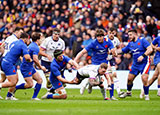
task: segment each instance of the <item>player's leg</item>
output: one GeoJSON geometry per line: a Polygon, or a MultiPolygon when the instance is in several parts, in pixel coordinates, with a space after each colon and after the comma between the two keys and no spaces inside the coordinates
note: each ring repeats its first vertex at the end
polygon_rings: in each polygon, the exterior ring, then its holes
{"type": "Polygon", "coordinates": [[[127,92],[123,93],[125,94],[120,95],[120,98],[125,98],[127,96],[131,96],[132,94],[131,93],[133,85],[133,82],[136,76],[137,75],[135,75],[131,73],[130,72],[128,76],[127,87],[127,92]]]}
{"type": "Polygon", "coordinates": [[[35,100],[41,100],[37,98],[37,96],[41,88],[41,86],[43,81],[39,73],[37,72],[35,72],[32,76],[32,77],[36,82],[37,80],[37,82],[34,88],[34,93],[32,99],[35,100]]]}
{"type": "Polygon", "coordinates": [[[148,79],[149,75],[147,74],[142,74],[142,79],[144,92],[145,98],[145,100],[149,100],[149,84],[148,79]]]}
{"type": "MultiPolygon", "coordinates": [[[[8,92],[6,98],[5,98],[6,100],[19,100],[13,97],[13,93],[12,92],[13,91],[18,81],[18,74],[15,75],[12,75],[12,76],[7,76],[7,80],[9,81],[4,83],[7,83],[5,85],[8,84],[8,87],[9,87],[8,92]],[[11,83],[11,82],[13,82],[11,83]],[[9,85],[10,84],[10,85],[9,85]],[[12,85],[11,85],[12,84],[12,85]],[[13,84],[14,84],[14,85],[13,84]]],[[[4,85],[3,83],[2,85],[4,85]]]]}
{"type": "MultiPolygon", "coordinates": [[[[1,72],[1,76],[0,83],[4,82],[6,80],[6,76],[2,70],[1,72]]],[[[2,95],[1,97],[0,95],[0,99],[3,99],[2,95]]],[[[1,89],[0,87],[0,91],[1,93],[1,89]]]]}
{"type": "Polygon", "coordinates": [[[109,100],[111,99],[107,97],[106,94],[106,87],[105,89],[102,83],[100,86],[99,84],[100,90],[101,92],[104,100],[109,100]]]}
{"type": "Polygon", "coordinates": [[[49,79],[50,73],[50,66],[51,62],[48,62],[41,60],[41,65],[45,67],[47,70],[48,71],[44,72],[46,79],[47,82],[45,83],[47,83],[46,86],[50,93],[50,90],[48,89],[52,88],[52,86],[49,79]]]}
{"type": "Polygon", "coordinates": [[[156,69],[157,67],[158,75],[158,89],[157,96],[160,96],[160,63],[158,63],[156,69]]]}
{"type": "Polygon", "coordinates": [[[87,77],[86,79],[84,79],[81,83],[80,93],[82,96],[86,88],[89,83],[88,79],[89,80],[87,77]]]}

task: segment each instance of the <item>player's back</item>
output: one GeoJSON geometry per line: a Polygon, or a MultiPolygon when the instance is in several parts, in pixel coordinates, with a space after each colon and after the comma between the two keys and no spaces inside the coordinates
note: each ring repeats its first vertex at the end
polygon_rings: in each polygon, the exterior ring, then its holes
{"type": "Polygon", "coordinates": [[[12,34],[12,35],[6,38],[5,43],[5,48],[4,52],[3,57],[6,55],[9,50],[9,47],[13,42],[18,40],[18,39],[15,34],[12,34]]]}
{"type": "Polygon", "coordinates": [[[22,41],[24,40],[19,40],[14,42],[10,45],[9,49],[10,49],[8,53],[7,51],[6,57],[5,55],[4,60],[6,60],[11,63],[15,64],[19,58],[19,57],[24,55],[27,54],[28,54],[27,47],[27,45],[22,41]]]}
{"type": "Polygon", "coordinates": [[[99,65],[91,65],[93,64],[89,65],[83,67],[79,69],[78,68],[78,73],[83,76],[88,77],[96,77],[94,76],[98,75],[98,71],[99,65]]]}
{"type": "Polygon", "coordinates": [[[28,64],[32,66],[33,64],[33,55],[38,55],[39,51],[39,49],[38,45],[34,42],[32,42],[28,47],[28,51],[30,56],[32,60],[32,62],[27,62],[23,56],[23,60],[22,64],[28,64]]]}

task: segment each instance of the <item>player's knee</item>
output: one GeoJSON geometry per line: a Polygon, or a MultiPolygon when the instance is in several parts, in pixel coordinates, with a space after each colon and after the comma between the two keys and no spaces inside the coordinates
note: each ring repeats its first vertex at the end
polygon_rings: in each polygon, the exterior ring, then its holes
{"type": "Polygon", "coordinates": [[[26,86],[26,88],[32,88],[33,86],[33,82],[28,82],[26,86]]]}
{"type": "Polygon", "coordinates": [[[38,84],[42,84],[43,81],[42,78],[39,78],[37,81],[38,84]]]}

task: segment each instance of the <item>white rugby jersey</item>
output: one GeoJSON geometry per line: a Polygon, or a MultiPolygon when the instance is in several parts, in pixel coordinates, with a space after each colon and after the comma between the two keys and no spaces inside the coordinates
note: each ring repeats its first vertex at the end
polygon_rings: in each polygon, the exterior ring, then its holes
{"type": "MultiPolygon", "coordinates": [[[[115,48],[116,47],[120,45],[120,42],[118,38],[116,37],[115,36],[113,40],[110,39],[112,42],[115,48]]],[[[105,37],[105,38],[109,39],[107,34],[105,37]]]]}
{"type": "MultiPolygon", "coordinates": [[[[65,48],[65,43],[64,42],[60,37],[58,41],[54,41],[51,35],[50,37],[48,37],[44,40],[40,46],[42,48],[45,50],[45,53],[53,57],[54,58],[53,52],[57,49],[59,49],[64,50],[65,48]]],[[[49,58],[47,58],[43,56],[42,55],[42,60],[50,62],[48,59],[49,58]]]]}
{"type": "Polygon", "coordinates": [[[99,77],[104,75],[98,75],[98,69],[100,65],[88,65],[83,67],[79,69],[78,68],[78,73],[82,76],[86,78],[95,78],[99,76],[99,77]]]}
{"type": "Polygon", "coordinates": [[[12,42],[13,44],[13,42],[18,40],[18,39],[15,34],[11,34],[13,35],[8,36],[4,42],[5,42],[5,47],[3,56],[3,58],[10,49],[9,48],[9,47],[12,42]]]}

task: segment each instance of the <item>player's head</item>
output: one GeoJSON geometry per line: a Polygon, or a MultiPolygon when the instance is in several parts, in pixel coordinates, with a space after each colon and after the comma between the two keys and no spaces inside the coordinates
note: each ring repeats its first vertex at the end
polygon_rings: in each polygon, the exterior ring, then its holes
{"type": "Polygon", "coordinates": [[[31,38],[28,36],[30,35],[24,32],[22,34],[21,32],[20,39],[22,39],[26,45],[27,44],[28,44],[30,40],[29,38],[31,38]]]}
{"type": "Polygon", "coordinates": [[[14,31],[14,33],[18,39],[19,39],[22,32],[23,32],[23,28],[17,27],[16,27],[14,31]]]}
{"type": "Polygon", "coordinates": [[[128,31],[129,40],[131,41],[135,41],[135,40],[137,37],[137,31],[134,29],[128,31]]]}
{"type": "Polygon", "coordinates": [[[97,29],[96,32],[96,37],[99,43],[103,43],[104,39],[104,33],[105,33],[103,29],[97,29]]]}
{"type": "Polygon", "coordinates": [[[57,28],[56,27],[53,31],[53,32],[52,36],[54,41],[58,41],[59,39],[60,30],[57,28]]]}
{"type": "Polygon", "coordinates": [[[31,36],[33,42],[37,42],[38,44],[39,46],[40,44],[40,42],[41,34],[36,32],[33,32],[31,36]]]}
{"type": "Polygon", "coordinates": [[[109,29],[108,33],[109,39],[113,40],[115,35],[116,29],[117,28],[112,27],[110,28],[109,29]]]}
{"type": "Polygon", "coordinates": [[[61,61],[63,60],[63,56],[62,53],[63,55],[63,50],[60,50],[58,49],[54,51],[54,56],[56,60],[61,61]]]}
{"type": "Polygon", "coordinates": [[[106,63],[101,63],[99,68],[98,72],[100,75],[104,75],[106,73],[108,66],[106,63]]]}

